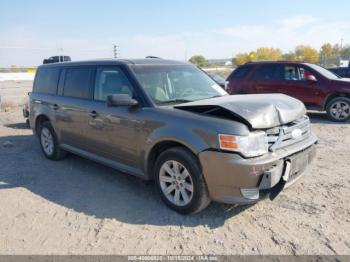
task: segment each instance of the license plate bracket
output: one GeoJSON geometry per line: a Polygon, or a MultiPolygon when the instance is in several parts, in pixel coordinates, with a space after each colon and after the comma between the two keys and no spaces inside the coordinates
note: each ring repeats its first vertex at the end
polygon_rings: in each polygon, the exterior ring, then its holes
{"type": "Polygon", "coordinates": [[[288,181],[289,182],[295,179],[300,175],[301,175],[306,168],[308,164],[308,154],[306,153],[302,154],[290,159],[291,164],[291,168],[288,181]]]}

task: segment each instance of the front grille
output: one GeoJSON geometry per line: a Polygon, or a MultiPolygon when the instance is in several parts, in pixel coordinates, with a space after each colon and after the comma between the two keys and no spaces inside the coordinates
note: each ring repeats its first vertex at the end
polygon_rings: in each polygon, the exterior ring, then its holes
{"type": "Polygon", "coordinates": [[[267,130],[266,132],[270,151],[274,151],[281,148],[291,145],[307,138],[310,134],[310,122],[308,116],[303,117],[288,124],[267,130]]]}

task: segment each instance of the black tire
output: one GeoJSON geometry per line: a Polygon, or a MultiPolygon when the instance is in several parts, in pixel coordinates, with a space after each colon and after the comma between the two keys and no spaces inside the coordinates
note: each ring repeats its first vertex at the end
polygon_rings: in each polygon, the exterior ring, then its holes
{"type": "Polygon", "coordinates": [[[165,204],[172,209],[182,214],[193,214],[199,212],[204,209],[210,204],[211,200],[210,200],[206,184],[199,165],[196,157],[189,151],[184,148],[180,147],[175,147],[162,152],[159,156],[156,161],[155,168],[155,179],[157,188],[160,195],[165,204]],[[193,194],[191,199],[189,203],[185,205],[176,205],[167,199],[161,188],[160,176],[161,166],[168,161],[176,161],[188,170],[189,175],[191,176],[191,181],[193,184],[193,194]]]}
{"type": "Polygon", "coordinates": [[[335,98],[334,98],[330,101],[327,103],[326,110],[328,119],[332,121],[339,122],[344,122],[348,120],[350,116],[350,99],[346,97],[337,97],[335,98]],[[342,118],[336,117],[332,111],[332,108],[337,104],[335,103],[340,103],[343,105],[347,105],[347,109],[348,108],[345,113],[347,114],[347,116],[342,118]]]}
{"type": "Polygon", "coordinates": [[[45,157],[51,160],[58,160],[63,159],[66,155],[67,153],[59,147],[59,145],[56,134],[50,122],[47,121],[40,124],[39,125],[38,132],[38,136],[43,154],[45,155],[45,157]],[[44,148],[43,142],[41,138],[43,130],[48,130],[50,133],[53,139],[53,149],[51,153],[48,153],[44,148]]]}

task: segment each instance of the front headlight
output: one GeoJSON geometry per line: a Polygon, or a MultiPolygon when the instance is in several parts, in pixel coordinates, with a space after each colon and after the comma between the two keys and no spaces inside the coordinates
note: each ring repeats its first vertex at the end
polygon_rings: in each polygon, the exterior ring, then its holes
{"type": "Polygon", "coordinates": [[[253,132],[246,136],[239,136],[223,134],[219,134],[219,141],[220,149],[232,151],[240,153],[246,157],[254,157],[262,155],[268,152],[268,143],[266,133],[261,131],[262,132],[253,132]]]}

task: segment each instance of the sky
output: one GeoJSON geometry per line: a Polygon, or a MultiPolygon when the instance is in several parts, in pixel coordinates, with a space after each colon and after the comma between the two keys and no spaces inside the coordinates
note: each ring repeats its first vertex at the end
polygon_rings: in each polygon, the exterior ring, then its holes
{"type": "Polygon", "coordinates": [[[188,60],[192,55],[201,54],[208,58],[231,58],[237,53],[250,51],[262,46],[279,48],[286,52],[293,50],[297,44],[307,44],[319,49],[322,44],[328,42],[332,44],[340,43],[342,38],[345,45],[350,42],[350,0],[334,0],[330,1],[318,0],[251,0],[247,1],[219,0],[215,1],[203,0],[130,0],[126,1],[112,0],[0,0],[0,67],[16,66],[36,66],[42,63],[42,59],[59,54],[69,55],[75,60],[106,58],[113,58],[113,44],[118,44],[119,58],[141,58],[150,55],[179,60],[188,60]]]}

